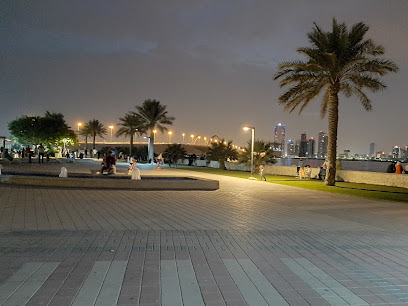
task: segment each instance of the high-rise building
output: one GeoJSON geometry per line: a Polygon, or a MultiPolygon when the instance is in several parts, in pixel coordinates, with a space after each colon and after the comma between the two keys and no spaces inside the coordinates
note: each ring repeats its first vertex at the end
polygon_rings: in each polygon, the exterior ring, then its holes
{"type": "Polygon", "coordinates": [[[369,150],[370,148],[369,152],[369,156],[371,157],[374,157],[375,153],[375,143],[370,143],[369,150]]]}
{"type": "Polygon", "coordinates": [[[282,157],[286,155],[285,152],[285,130],[286,126],[280,123],[274,127],[274,143],[275,151],[281,152],[281,155],[282,157]]]}
{"type": "Polygon", "coordinates": [[[327,157],[327,153],[328,137],[326,133],[322,131],[320,131],[318,137],[318,150],[317,157],[320,158],[325,158],[327,157]]]}
{"type": "Polygon", "coordinates": [[[296,140],[295,145],[295,156],[300,156],[300,142],[301,144],[300,140],[296,140]]]}
{"type": "Polygon", "coordinates": [[[312,137],[308,140],[307,144],[307,148],[306,157],[310,158],[314,158],[315,146],[315,141],[313,137],[312,137]]]}
{"type": "Polygon", "coordinates": [[[300,144],[299,153],[299,157],[306,157],[307,147],[308,142],[307,138],[306,133],[302,133],[301,135],[300,144]]]}
{"type": "Polygon", "coordinates": [[[290,139],[288,140],[287,149],[287,155],[290,156],[296,156],[296,147],[294,142],[292,142],[294,141],[290,139]]]}

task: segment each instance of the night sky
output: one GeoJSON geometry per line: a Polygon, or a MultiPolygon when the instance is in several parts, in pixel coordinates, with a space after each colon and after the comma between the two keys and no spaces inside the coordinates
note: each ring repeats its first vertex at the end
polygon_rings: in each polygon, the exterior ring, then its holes
{"type": "MultiPolygon", "coordinates": [[[[408,85],[408,1],[386,1],[382,0],[310,1],[231,0],[135,1],[72,0],[68,1],[23,1],[5,0],[0,3],[1,20],[0,37],[0,135],[8,136],[7,123],[22,115],[43,115],[47,110],[64,114],[67,122],[76,131],[76,122],[97,119],[106,125],[116,124],[119,118],[148,98],[157,99],[168,107],[169,115],[176,116],[172,140],[182,142],[181,133],[209,136],[216,135],[233,140],[236,145],[244,145],[251,135],[241,129],[246,123],[256,127],[256,138],[273,141],[273,127],[280,122],[286,125],[287,139],[299,139],[302,131],[315,138],[320,130],[327,131],[327,118],[320,119],[320,99],[315,100],[300,116],[296,113],[289,114],[276,102],[283,91],[273,79],[279,62],[301,58],[296,52],[296,48],[308,45],[305,34],[311,31],[314,22],[328,31],[333,17],[349,25],[362,21],[371,26],[367,36],[386,48],[385,57],[396,62],[401,71],[383,78],[388,87],[385,91],[369,95],[372,99],[374,111],[366,112],[357,99],[340,97],[339,152],[349,148],[352,153],[368,154],[370,142],[376,143],[376,150],[390,152],[394,145],[403,146],[408,145],[407,121],[408,117],[407,89],[408,85]]],[[[166,141],[167,135],[158,135],[155,141],[166,141]]]]}

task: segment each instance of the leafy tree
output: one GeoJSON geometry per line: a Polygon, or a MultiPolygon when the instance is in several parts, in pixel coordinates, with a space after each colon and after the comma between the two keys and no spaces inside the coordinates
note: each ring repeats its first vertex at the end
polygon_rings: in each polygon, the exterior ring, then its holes
{"type": "Polygon", "coordinates": [[[180,145],[182,144],[170,144],[166,149],[164,152],[164,156],[172,163],[174,163],[177,168],[177,161],[181,158],[185,156],[187,154],[185,149],[180,145]]]}
{"type": "Polygon", "coordinates": [[[134,114],[130,114],[128,113],[122,118],[118,118],[121,122],[118,124],[120,127],[116,133],[117,138],[118,137],[123,136],[123,135],[130,138],[130,154],[128,154],[132,156],[134,135],[137,134],[140,136],[142,134],[146,131],[142,121],[140,117],[134,114]]]}
{"type": "Polygon", "coordinates": [[[211,147],[208,150],[207,154],[207,158],[208,160],[219,161],[221,169],[225,169],[225,163],[228,159],[232,160],[236,160],[238,156],[238,152],[233,148],[232,144],[232,140],[229,140],[227,144],[223,138],[221,141],[217,142],[211,143],[211,147]]]}
{"type": "Polygon", "coordinates": [[[328,139],[328,156],[329,164],[326,177],[325,184],[331,186],[335,185],[336,169],[336,159],[339,107],[339,93],[343,93],[347,97],[354,96],[358,97],[364,109],[368,111],[372,109],[371,101],[363,90],[367,89],[373,92],[385,89],[386,85],[378,78],[390,72],[395,72],[399,70],[395,62],[377,57],[386,53],[385,49],[371,40],[363,38],[370,28],[362,22],[353,25],[349,31],[344,23],[338,24],[337,19],[333,19],[331,32],[325,32],[318,25],[314,24],[314,29],[307,36],[311,47],[297,48],[297,52],[307,57],[305,61],[284,62],[279,65],[279,70],[275,75],[275,80],[280,79],[280,87],[291,86],[288,90],[279,97],[279,103],[285,105],[285,110],[291,112],[299,107],[299,115],[311,101],[323,93],[323,100],[321,104],[321,113],[322,119],[328,113],[329,134],[328,139]]]}
{"type": "Polygon", "coordinates": [[[91,120],[85,124],[84,129],[84,131],[88,131],[91,138],[92,136],[93,140],[93,149],[95,149],[96,136],[97,137],[98,136],[103,138],[104,137],[102,136],[107,134],[107,131],[103,124],[101,123],[96,119],[93,119],[91,120]]]}
{"type": "Polygon", "coordinates": [[[64,119],[64,116],[60,113],[51,113],[47,111],[44,117],[38,116],[23,116],[9,123],[8,127],[10,132],[21,144],[30,145],[38,145],[41,143],[45,146],[50,147],[61,146],[63,143],[63,139],[69,139],[72,143],[76,143],[77,140],[75,132],[68,126],[64,119]]]}
{"type": "MultiPolygon", "coordinates": [[[[255,140],[254,143],[254,167],[257,168],[263,163],[274,163],[275,159],[274,151],[271,148],[271,143],[263,141],[264,140],[255,140]]],[[[238,158],[240,162],[249,163],[251,162],[251,141],[249,141],[246,148],[245,147],[245,152],[242,152],[238,158]]]]}
{"type": "Polygon", "coordinates": [[[148,159],[154,160],[154,135],[153,130],[157,129],[161,131],[162,133],[168,130],[166,125],[172,125],[175,118],[167,115],[169,113],[166,111],[167,105],[161,105],[159,100],[152,99],[154,100],[148,99],[143,102],[142,106],[136,106],[138,113],[133,113],[141,119],[143,126],[145,130],[150,132],[149,145],[148,159]]]}

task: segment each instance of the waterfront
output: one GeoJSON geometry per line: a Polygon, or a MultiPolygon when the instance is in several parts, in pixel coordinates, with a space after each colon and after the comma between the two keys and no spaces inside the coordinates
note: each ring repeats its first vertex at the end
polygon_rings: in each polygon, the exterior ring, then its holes
{"type": "MultiPolygon", "coordinates": [[[[386,172],[387,168],[390,163],[389,161],[382,161],[360,160],[341,160],[342,164],[342,170],[368,171],[373,172],[386,172]]],[[[293,165],[297,165],[299,160],[298,158],[277,158],[276,161],[276,165],[289,166],[293,165]]],[[[304,165],[309,165],[312,167],[318,167],[324,163],[324,159],[310,159],[304,158],[304,165]]],[[[404,168],[406,164],[403,164],[404,168]]]]}

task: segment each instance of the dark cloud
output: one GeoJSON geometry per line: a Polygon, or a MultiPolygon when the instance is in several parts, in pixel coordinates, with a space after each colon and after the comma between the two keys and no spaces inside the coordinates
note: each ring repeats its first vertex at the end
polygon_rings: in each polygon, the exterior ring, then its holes
{"type": "Polygon", "coordinates": [[[104,1],[98,0],[50,1],[15,1],[7,0],[2,2],[0,9],[3,15],[0,30],[1,40],[0,101],[2,108],[0,115],[0,134],[7,134],[7,122],[23,114],[40,114],[48,110],[62,112],[73,126],[77,120],[85,121],[95,117],[106,124],[116,123],[119,117],[147,98],[156,98],[168,105],[170,113],[177,118],[174,128],[175,133],[216,134],[243,144],[249,136],[240,129],[246,123],[256,125],[258,137],[268,140],[272,139],[273,126],[279,122],[286,123],[288,138],[297,139],[302,131],[316,138],[319,130],[327,130],[327,119],[320,120],[319,101],[315,101],[301,116],[285,113],[276,100],[282,91],[273,79],[278,62],[300,58],[295,49],[307,44],[306,34],[316,22],[324,28],[329,27],[333,16],[349,25],[361,21],[371,25],[369,36],[386,48],[388,57],[396,61],[400,68],[400,73],[386,77],[387,91],[372,95],[374,111],[367,114],[355,99],[342,99],[339,138],[339,149],[351,148],[353,152],[367,153],[369,142],[376,142],[379,149],[390,151],[392,145],[408,145],[405,126],[407,110],[405,91],[408,75],[407,38],[408,30],[408,5],[406,1],[329,1],[323,0],[301,1],[238,0],[222,1],[215,0],[151,1],[104,1]]]}

